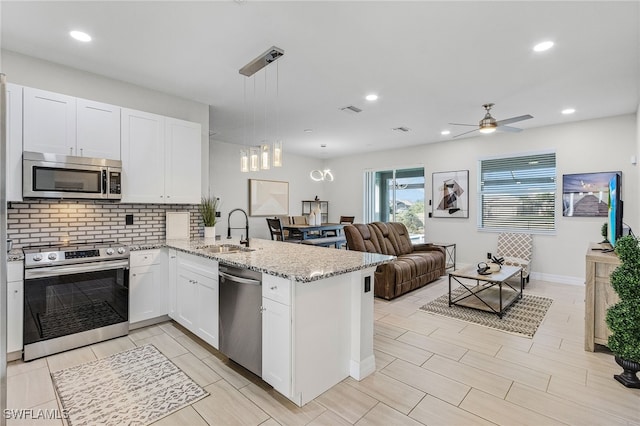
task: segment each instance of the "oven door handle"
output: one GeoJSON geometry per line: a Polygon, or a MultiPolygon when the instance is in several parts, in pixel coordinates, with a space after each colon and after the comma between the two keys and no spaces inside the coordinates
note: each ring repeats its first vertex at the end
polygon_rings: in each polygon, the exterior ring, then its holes
{"type": "Polygon", "coordinates": [[[123,261],[103,262],[98,262],[91,264],[79,265],[46,267],[30,269],[25,269],[25,279],[42,278],[65,275],[88,272],[103,271],[124,268],[129,269],[129,260],[121,260],[123,261]]]}

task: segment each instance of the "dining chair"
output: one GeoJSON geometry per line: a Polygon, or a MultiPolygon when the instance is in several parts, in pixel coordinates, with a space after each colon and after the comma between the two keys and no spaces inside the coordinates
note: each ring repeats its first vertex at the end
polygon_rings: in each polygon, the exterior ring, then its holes
{"type": "Polygon", "coordinates": [[[267,223],[268,225],[272,240],[285,241],[285,236],[280,218],[276,217],[272,218],[266,218],[267,223]]]}
{"type": "Polygon", "coordinates": [[[304,225],[308,224],[307,217],[305,216],[291,216],[290,219],[290,223],[293,224],[300,225],[304,225]]]}
{"type": "MultiPolygon", "coordinates": [[[[340,218],[339,223],[345,225],[349,224],[353,224],[355,219],[355,216],[340,216],[340,218]]],[[[335,236],[339,235],[337,230],[327,230],[329,231],[325,231],[324,236],[326,237],[335,236]]]]}

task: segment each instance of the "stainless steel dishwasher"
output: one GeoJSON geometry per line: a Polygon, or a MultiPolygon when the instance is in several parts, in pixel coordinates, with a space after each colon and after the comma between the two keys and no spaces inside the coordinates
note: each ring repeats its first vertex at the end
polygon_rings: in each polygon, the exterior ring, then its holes
{"type": "Polygon", "coordinates": [[[262,315],[261,311],[262,299],[262,292],[261,273],[249,270],[223,265],[219,265],[219,348],[221,352],[231,359],[260,377],[262,370],[262,315]]]}

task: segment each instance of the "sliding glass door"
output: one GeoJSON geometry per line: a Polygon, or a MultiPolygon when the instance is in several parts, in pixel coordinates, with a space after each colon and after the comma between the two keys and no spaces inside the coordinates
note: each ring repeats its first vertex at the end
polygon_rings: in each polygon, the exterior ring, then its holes
{"type": "Polygon", "coordinates": [[[407,227],[413,242],[424,242],[425,198],[425,188],[424,167],[407,169],[397,169],[367,172],[366,179],[367,192],[365,201],[366,207],[365,217],[367,222],[379,221],[384,222],[401,222],[407,227]]]}

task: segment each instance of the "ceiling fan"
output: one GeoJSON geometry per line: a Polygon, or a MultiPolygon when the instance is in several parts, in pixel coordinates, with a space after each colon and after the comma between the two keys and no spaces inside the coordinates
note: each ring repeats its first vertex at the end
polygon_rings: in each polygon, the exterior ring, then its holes
{"type": "Polygon", "coordinates": [[[487,103],[482,105],[486,111],[484,118],[480,120],[478,125],[473,124],[449,123],[450,125],[467,126],[478,127],[475,129],[453,136],[455,138],[475,131],[479,131],[484,134],[492,133],[499,127],[501,131],[514,132],[520,132],[522,129],[506,125],[513,123],[533,118],[530,114],[510,118],[498,121],[490,115],[490,111],[494,104],[492,103],[487,103]]]}

